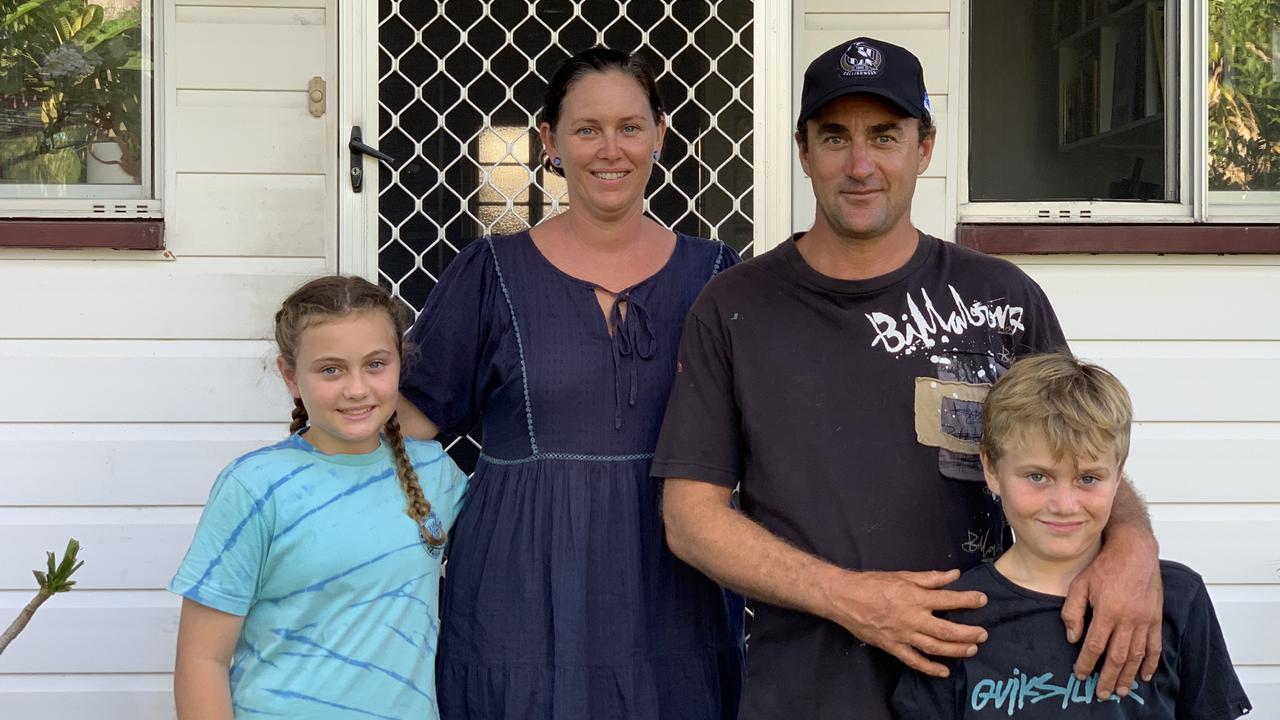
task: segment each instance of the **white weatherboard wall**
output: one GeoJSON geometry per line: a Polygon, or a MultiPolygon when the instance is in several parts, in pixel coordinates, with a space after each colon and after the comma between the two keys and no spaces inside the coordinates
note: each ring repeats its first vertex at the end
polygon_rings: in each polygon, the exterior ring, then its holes
{"type": "MultiPolygon", "coordinates": [[[[1075,353],[1114,370],[1133,395],[1137,420],[1127,471],[1148,500],[1163,556],[1189,564],[1206,579],[1235,664],[1260,718],[1280,717],[1280,494],[1275,458],[1280,456],[1280,318],[1280,256],[1041,256],[1013,258],[1048,292],[1075,353]]],[[[865,34],[908,47],[921,58],[940,129],[931,169],[919,180],[913,211],[915,225],[947,240],[954,236],[959,159],[949,148],[964,125],[961,99],[948,96],[953,71],[951,47],[961,30],[947,0],[797,0],[794,96],[797,105],[803,71],[812,58],[843,40],[865,34]]],[[[814,207],[811,190],[796,165],[794,226],[799,229],[810,227],[814,207]]]]}
{"type": "Polygon", "coordinates": [[[163,109],[166,254],[117,251],[0,251],[0,366],[8,379],[0,423],[0,626],[8,622],[35,592],[31,570],[73,536],[84,544],[77,588],[46,603],[28,628],[0,658],[0,718],[143,719],[174,717],[171,682],[179,601],[164,590],[189,542],[212,481],[222,466],[237,455],[283,437],[291,405],[274,371],[269,321],[281,298],[306,278],[336,269],[336,0],[169,0],[161,4],[165,83],[156,100],[163,109]],[[311,76],[324,76],[330,88],[329,111],[319,119],[308,114],[306,88],[311,76]]]}

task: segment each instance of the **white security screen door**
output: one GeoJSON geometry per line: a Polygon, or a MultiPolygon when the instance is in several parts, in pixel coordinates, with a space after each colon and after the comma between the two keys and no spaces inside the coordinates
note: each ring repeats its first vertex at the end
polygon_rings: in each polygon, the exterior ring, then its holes
{"type": "MultiPolygon", "coordinates": [[[[342,270],[374,277],[419,311],[441,272],[469,240],[485,234],[516,232],[568,207],[562,179],[542,170],[536,121],[547,80],[565,57],[597,44],[640,53],[653,67],[670,116],[663,157],[651,180],[648,211],[661,222],[686,233],[721,240],[749,256],[753,249],[754,124],[755,8],[750,0],[444,0],[440,2],[381,0],[373,7],[347,9],[342,39],[348,91],[341,100],[350,126],[360,125],[364,142],[394,159],[385,164],[368,157],[358,162],[366,179],[361,193],[353,193],[349,177],[342,187],[342,270]]],[[[474,444],[462,442],[452,449],[469,466],[474,444]]]]}

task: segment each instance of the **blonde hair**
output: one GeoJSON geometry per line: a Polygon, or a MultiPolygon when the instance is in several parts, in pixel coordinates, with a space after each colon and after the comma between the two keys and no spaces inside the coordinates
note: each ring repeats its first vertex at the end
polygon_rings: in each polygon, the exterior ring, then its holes
{"type": "Polygon", "coordinates": [[[1133,412],[1129,393],[1114,375],[1097,365],[1081,361],[1067,354],[1042,354],[1019,359],[994,386],[984,403],[982,414],[983,430],[981,448],[991,462],[997,462],[1005,452],[1033,438],[1044,440],[1056,461],[1066,456],[1100,458],[1113,451],[1121,466],[1128,457],[1133,412]]]}
{"type": "MultiPolygon", "coordinates": [[[[359,277],[334,275],[318,278],[305,284],[288,296],[275,316],[275,339],[281,356],[290,368],[295,368],[298,347],[303,332],[310,327],[355,313],[383,311],[391,321],[397,344],[397,352],[404,363],[406,352],[403,336],[411,322],[411,311],[377,285],[359,277]]],[[[421,537],[429,545],[442,546],[446,539],[445,534],[433,535],[424,523],[432,509],[422,490],[419,478],[408,455],[396,414],[392,413],[383,429],[393,454],[398,478],[407,500],[407,513],[417,523],[421,537]]],[[[300,398],[295,398],[290,432],[296,432],[306,426],[309,420],[307,411],[300,398]]]]}

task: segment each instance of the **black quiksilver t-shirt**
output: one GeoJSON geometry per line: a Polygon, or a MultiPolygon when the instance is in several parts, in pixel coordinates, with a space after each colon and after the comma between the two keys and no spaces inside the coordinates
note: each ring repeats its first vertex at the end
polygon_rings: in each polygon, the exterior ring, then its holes
{"type": "MultiPolygon", "coordinates": [[[[1004,520],[985,488],[976,456],[981,402],[987,388],[1017,356],[1065,348],[1060,326],[1040,288],[1014,265],[922,234],[913,257],[898,271],[866,281],[841,281],[821,275],[805,263],[793,240],[715,277],[695,302],[685,326],[674,385],[653,465],[653,475],[700,480],[728,487],[741,484],[742,511],[787,542],[845,568],[873,570],[966,569],[1003,550],[1004,520]]],[[[890,698],[902,666],[888,654],[866,645],[837,625],[807,614],[755,602],[741,718],[888,720],[890,698]]]]}
{"type": "Polygon", "coordinates": [[[913,671],[905,671],[892,701],[902,720],[972,720],[1013,718],[1017,720],[1233,720],[1251,711],[1251,705],[1235,673],[1208,593],[1200,576],[1182,564],[1162,560],[1161,569],[1164,590],[1163,639],[1159,669],[1150,682],[1136,681],[1127,697],[1112,696],[1106,701],[1096,699],[1097,672],[1081,682],[1071,672],[1080,648],[1067,643],[1060,615],[1065,599],[1022,588],[1001,575],[990,563],[970,570],[948,589],[981,591],[989,597],[984,608],[941,613],[947,620],[985,627],[990,635],[974,657],[947,662],[952,674],[944,679],[927,677],[913,671]]]}

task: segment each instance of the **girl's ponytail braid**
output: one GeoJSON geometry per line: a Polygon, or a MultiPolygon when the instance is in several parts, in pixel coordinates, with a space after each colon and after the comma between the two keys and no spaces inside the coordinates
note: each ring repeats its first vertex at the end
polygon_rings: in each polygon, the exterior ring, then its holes
{"type": "Polygon", "coordinates": [[[290,428],[290,433],[296,433],[307,425],[309,418],[308,414],[300,398],[294,398],[294,408],[292,412],[290,428]]]}
{"type": "Polygon", "coordinates": [[[408,514],[417,522],[421,536],[424,542],[432,546],[442,546],[446,539],[444,535],[433,535],[426,527],[424,523],[431,510],[430,504],[424,496],[419,479],[407,452],[396,414],[393,413],[385,425],[384,430],[392,450],[396,465],[398,477],[408,502],[408,514]]]}

